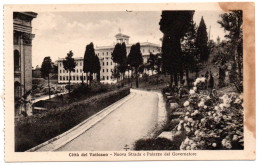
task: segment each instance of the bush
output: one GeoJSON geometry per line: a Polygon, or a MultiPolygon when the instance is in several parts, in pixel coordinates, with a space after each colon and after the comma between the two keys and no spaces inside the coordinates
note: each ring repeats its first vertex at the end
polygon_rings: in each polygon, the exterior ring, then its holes
{"type": "Polygon", "coordinates": [[[179,150],[178,146],[177,146],[171,141],[165,138],[158,138],[154,139],[141,139],[136,142],[134,148],[136,150],[179,150]]]}
{"type": "Polygon", "coordinates": [[[102,94],[80,101],[72,103],[64,107],[59,107],[51,110],[46,113],[40,114],[18,119],[15,122],[15,152],[23,151],[27,150],[56,136],[68,130],[101,110],[122,98],[126,96],[130,93],[130,88],[122,88],[122,89],[102,94]]]}

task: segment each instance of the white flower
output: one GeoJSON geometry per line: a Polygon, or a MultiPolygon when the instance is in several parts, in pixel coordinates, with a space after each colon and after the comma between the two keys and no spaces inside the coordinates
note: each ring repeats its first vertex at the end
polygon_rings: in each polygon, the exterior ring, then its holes
{"type": "Polygon", "coordinates": [[[196,136],[199,135],[200,131],[198,130],[197,129],[194,133],[196,136]]]}
{"type": "Polygon", "coordinates": [[[186,115],[189,115],[191,113],[187,112],[186,111],[186,115]]]}
{"type": "Polygon", "coordinates": [[[232,147],[232,145],[230,141],[227,141],[225,145],[226,148],[231,149],[232,147]]]}
{"type": "Polygon", "coordinates": [[[219,106],[215,106],[214,108],[217,112],[218,111],[220,110],[219,106]]]}
{"type": "Polygon", "coordinates": [[[237,135],[233,135],[233,139],[231,140],[236,141],[238,140],[238,136],[237,135]]]}
{"type": "Polygon", "coordinates": [[[211,145],[215,148],[217,145],[218,144],[214,143],[211,145]]]}
{"type": "Polygon", "coordinates": [[[195,150],[196,148],[196,144],[194,143],[192,144],[191,145],[191,150],[195,150]]]}
{"type": "Polygon", "coordinates": [[[204,109],[207,109],[207,106],[205,104],[204,109]]]}
{"type": "Polygon", "coordinates": [[[184,141],[183,143],[186,145],[189,145],[190,139],[187,137],[184,141]]]}
{"type": "Polygon", "coordinates": [[[241,99],[237,98],[234,103],[236,104],[240,104],[241,103],[241,99]]]}
{"type": "Polygon", "coordinates": [[[191,146],[186,146],[186,150],[191,150],[191,146]]]}
{"type": "Polygon", "coordinates": [[[185,127],[185,131],[188,133],[192,130],[188,127],[185,127]]]}
{"type": "Polygon", "coordinates": [[[202,101],[198,103],[198,107],[203,107],[204,106],[204,102],[202,101]]]}
{"type": "Polygon", "coordinates": [[[219,105],[220,109],[223,110],[225,106],[226,105],[222,103],[222,104],[219,105]]]}
{"type": "Polygon", "coordinates": [[[182,125],[180,123],[177,128],[178,132],[179,131],[182,129],[182,125]]]}
{"type": "Polygon", "coordinates": [[[193,90],[191,90],[189,91],[190,95],[196,94],[195,93],[195,91],[193,90]]]}
{"type": "Polygon", "coordinates": [[[193,121],[193,119],[192,118],[188,118],[188,122],[192,123],[193,121]]]}
{"type": "Polygon", "coordinates": [[[203,118],[201,119],[201,123],[203,123],[207,121],[205,120],[207,119],[203,118]]]}
{"type": "Polygon", "coordinates": [[[203,76],[201,79],[201,82],[205,82],[206,80],[205,76],[204,78],[203,76]]]}
{"type": "Polygon", "coordinates": [[[197,91],[197,87],[193,87],[193,90],[196,91],[197,91]]]}
{"type": "Polygon", "coordinates": [[[184,102],[184,105],[183,103],[184,107],[190,106],[189,105],[189,101],[185,101],[187,102],[184,102]]]}
{"type": "Polygon", "coordinates": [[[197,111],[196,109],[194,112],[195,115],[199,113],[198,109],[197,111]]]}
{"type": "Polygon", "coordinates": [[[207,96],[206,99],[210,99],[210,96],[207,96]]]}
{"type": "Polygon", "coordinates": [[[213,114],[210,112],[208,112],[208,116],[211,116],[213,114]]]}
{"type": "Polygon", "coordinates": [[[187,116],[185,116],[184,119],[186,121],[188,121],[189,117],[187,116]]]}

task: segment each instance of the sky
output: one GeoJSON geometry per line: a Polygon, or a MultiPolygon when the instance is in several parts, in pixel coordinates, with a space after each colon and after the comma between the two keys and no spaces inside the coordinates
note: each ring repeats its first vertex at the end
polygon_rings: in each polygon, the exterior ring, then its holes
{"type": "MultiPolygon", "coordinates": [[[[34,38],[32,42],[32,64],[34,68],[37,64],[40,66],[45,56],[50,56],[53,62],[60,58],[64,58],[71,49],[74,53],[74,57],[83,57],[84,55],[86,45],[93,41],[94,46],[104,46],[113,45],[115,42],[115,35],[121,30],[122,33],[130,36],[129,42],[132,43],[141,42],[145,42],[147,41],[161,45],[160,39],[163,35],[159,29],[159,23],[161,16],[161,11],[140,11],[126,12],[120,11],[116,12],[105,11],[97,12],[48,12],[38,13],[38,16],[32,22],[34,38]]],[[[224,31],[217,22],[222,11],[215,10],[217,11],[195,11],[193,19],[198,26],[202,16],[203,16],[208,32],[210,26],[210,38],[216,41],[216,38],[224,39],[225,32],[224,31]]]]}

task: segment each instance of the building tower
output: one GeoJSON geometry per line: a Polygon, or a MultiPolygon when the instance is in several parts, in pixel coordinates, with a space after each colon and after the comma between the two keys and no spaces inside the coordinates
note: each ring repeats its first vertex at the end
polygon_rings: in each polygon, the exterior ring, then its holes
{"type": "Polygon", "coordinates": [[[26,93],[32,89],[32,39],[34,38],[34,34],[32,34],[32,25],[31,23],[32,19],[37,17],[37,13],[31,12],[14,12],[13,15],[13,38],[14,60],[14,95],[15,99],[25,95],[26,93]]]}
{"type": "Polygon", "coordinates": [[[119,33],[115,35],[115,36],[117,43],[121,43],[125,42],[125,44],[129,44],[129,39],[130,37],[121,33],[121,29],[119,27],[119,33]]]}

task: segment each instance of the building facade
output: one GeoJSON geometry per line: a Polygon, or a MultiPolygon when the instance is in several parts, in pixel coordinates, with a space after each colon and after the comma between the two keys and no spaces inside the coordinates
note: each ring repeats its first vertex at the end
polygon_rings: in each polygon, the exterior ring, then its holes
{"type": "MultiPolygon", "coordinates": [[[[99,57],[101,68],[100,73],[100,77],[101,81],[105,82],[109,82],[114,81],[114,79],[112,75],[114,70],[115,64],[112,59],[112,53],[114,49],[115,45],[110,45],[112,46],[99,46],[95,47],[95,52],[98,57],[99,57]]],[[[147,63],[147,61],[150,55],[150,52],[154,54],[160,53],[162,48],[158,45],[153,43],[147,42],[142,42],[144,43],[140,43],[142,56],[143,56],[144,63],[147,63]]],[[[86,74],[84,74],[83,69],[83,58],[75,58],[77,65],[74,72],[71,75],[71,82],[74,83],[80,83],[81,81],[80,76],[83,76],[83,79],[86,80],[86,74]]],[[[68,83],[68,73],[63,67],[63,63],[61,62],[65,59],[61,59],[59,60],[58,61],[58,83],[68,83]]],[[[117,43],[121,43],[125,42],[127,51],[127,55],[129,54],[132,44],[129,44],[129,39],[130,37],[121,33],[117,33],[119,34],[115,35],[116,41],[117,43]]]]}
{"type": "Polygon", "coordinates": [[[13,15],[13,34],[14,64],[14,95],[15,99],[19,98],[23,96],[32,89],[32,39],[34,38],[34,34],[32,34],[32,20],[37,17],[37,13],[31,12],[14,12],[13,15]]]}

